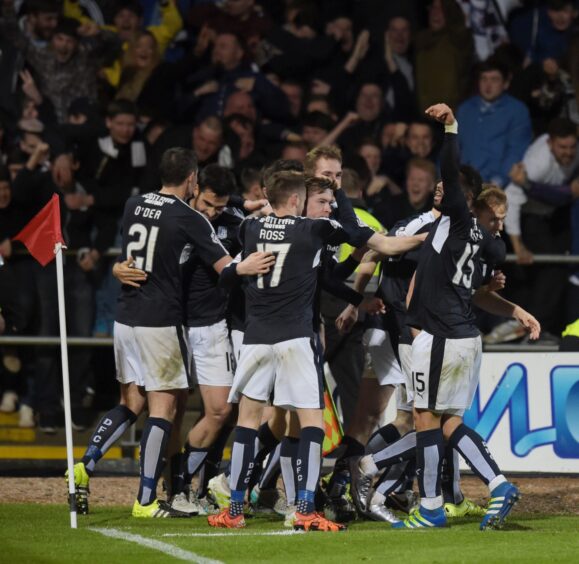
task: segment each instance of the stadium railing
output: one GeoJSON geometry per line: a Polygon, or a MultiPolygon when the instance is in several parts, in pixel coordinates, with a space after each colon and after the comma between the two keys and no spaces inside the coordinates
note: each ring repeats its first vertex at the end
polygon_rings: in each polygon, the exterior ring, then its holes
{"type": "MultiPolygon", "coordinates": [[[[9,336],[0,336],[0,346],[57,346],[61,343],[59,337],[47,337],[11,335],[9,336]]],[[[497,344],[493,345],[485,345],[484,350],[490,352],[555,352],[559,350],[556,345],[526,344],[497,344]]],[[[536,254],[533,259],[533,264],[579,264],[579,255],[536,254]]],[[[69,346],[79,346],[108,347],[113,345],[113,338],[87,337],[70,337],[66,340],[69,346]]],[[[104,255],[108,257],[117,257],[122,249],[113,247],[108,249],[104,255]]],[[[516,263],[517,259],[515,254],[507,254],[505,263],[516,263]]],[[[76,255],[76,251],[67,250],[66,254],[72,256],[76,255]]],[[[22,251],[17,254],[26,253],[22,251]]]]}

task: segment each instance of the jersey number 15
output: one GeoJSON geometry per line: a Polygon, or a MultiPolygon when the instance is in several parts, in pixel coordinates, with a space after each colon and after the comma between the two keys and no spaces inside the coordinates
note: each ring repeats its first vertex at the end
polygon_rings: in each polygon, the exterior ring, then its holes
{"type": "Polygon", "coordinates": [[[456,265],[456,271],[452,280],[453,284],[467,288],[471,288],[473,275],[475,269],[473,260],[479,248],[479,244],[472,244],[467,242],[464,250],[456,265]],[[465,267],[467,268],[465,272],[465,267]]]}
{"type": "Polygon", "coordinates": [[[144,224],[136,223],[131,225],[128,231],[128,235],[137,237],[135,241],[131,241],[127,246],[127,257],[133,257],[135,262],[135,267],[148,272],[152,272],[153,266],[154,253],[158,235],[159,228],[156,226],[152,226],[149,232],[144,224]],[[146,246],[145,257],[135,255],[139,252],[143,250],[146,246]]]}
{"type": "MultiPolygon", "coordinates": [[[[279,285],[284,264],[291,245],[290,243],[257,243],[256,247],[258,252],[270,252],[274,254],[275,258],[275,263],[272,272],[265,276],[270,276],[269,283],[269,287],[276,287],[279,285]]],[[[257,288],[264,289],[265,287],[264,275],[258,275],[257,280],[257,288]]]]}

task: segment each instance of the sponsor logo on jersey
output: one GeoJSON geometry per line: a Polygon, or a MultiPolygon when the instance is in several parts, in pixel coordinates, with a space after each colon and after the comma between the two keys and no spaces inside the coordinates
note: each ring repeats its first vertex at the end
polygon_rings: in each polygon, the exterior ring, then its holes
{"type": "Polygon", "coordinates": [[[217,237],[220,239],[227,239],[228,235],[228,231],[226,227],[224,226],[219,226],[217,232],[217,237]]]}

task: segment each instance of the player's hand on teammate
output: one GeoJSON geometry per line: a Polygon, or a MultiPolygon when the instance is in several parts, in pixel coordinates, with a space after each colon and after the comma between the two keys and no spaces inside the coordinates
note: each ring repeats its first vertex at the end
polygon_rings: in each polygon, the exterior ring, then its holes
{"type": "Polygon", "coordinates": [[[273,266],[275,262],[275,256],[270,252],[254,252],[241,262],[237,264],[237,273],[242,276],[250,276],[267,274],[273,266]]]}
{"type": "Polygon", "coordinates": [[[124,261],[115,263],[113,267],[113,275],[123,284],[139,288],[143,282],[147,281],[147,273],[144,271],[139,269],[134,266],[135,263],[133,257],[128,257],[128,259],[124,261]]]}
{"type": "Polygon", "coordinates": [[[493,291],[493,292],[501,290],[505,288],[506,284],[506,278],[505,274],[501,271],[495,271],[492,277],[489,282],[488,287],[489,291],[493,291]]]}
{"type": "Polygon", "coordinates": [[[357,321],[358,317],[358,308],[350,304],[344,310],[338,317],[335,322],[336,327],[340,333],[344,334],[350,332],[354,325],[357,321]]]}
{"type": "Polygon", "coordinates": [[[519,306],[516,306],[513,314],[513,318],[517,320],[526,330],[529,334],[529,338],[532,340],[537,340],[540,336],[541,330],[541,326],[539,322],[535,317],[525,310],[519,306]]]}
{"type": "Polygon", "coordinates": [[[370,315],[383,314],[387,312],[387,308],[382,299],[375,297],[368,297],[363,300],[359,307],[359,309],[365,312],[370,315]]]}
{"type": "Polygon", "coordinates": [[[455,121],[455,117],[452,110],[448,105],[443,103],[439,103],[431,106],[425,110],[426,115],[445,125],[452,125],[455,121]]]}
{"type": "Polygon", "coordinates": [[[268,215],[274,212],[273,211],[268,200],[264,198],[265,199],[251,200],[244,200],[243,205],[245,210],[250,213],[259,212],[259,215],[268,215]]]}

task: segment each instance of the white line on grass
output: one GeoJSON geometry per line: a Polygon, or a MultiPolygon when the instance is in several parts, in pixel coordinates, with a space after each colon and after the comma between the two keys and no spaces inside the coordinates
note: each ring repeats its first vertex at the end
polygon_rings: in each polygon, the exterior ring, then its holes
{"type": "Polygon", "coordinates": [[[112,528],[89,527],[89,529],[105,536],[126,541],[132,542],[151,549],[156,550],[180,560],[202,564],[224,564],[220,561],[203,557],[193,552],[188,551],[167,543],[112,528]]]}
{"type": "Polygon", "coordinates": [[[287,531],[254,532],[242,533],[243,532],[220,533],[167,533],[161,535],[164,537],[238,537],[261,536],[287,536],[304,534],[305,531],[289,530],[287,531]]]}

